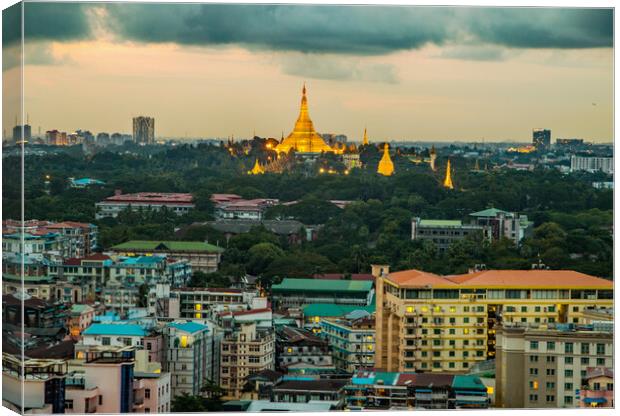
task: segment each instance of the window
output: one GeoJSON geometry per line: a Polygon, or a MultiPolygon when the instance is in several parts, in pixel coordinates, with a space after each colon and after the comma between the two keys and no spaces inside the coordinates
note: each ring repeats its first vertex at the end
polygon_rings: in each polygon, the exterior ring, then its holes
{"type": "Polygon", "coordinates": [[[547,356],[546,359],[547,363],[551,363],[555,362],[555,356],[547,356]]]}
{"type": "Polygon", "coordinates": [[[599,391],[600,389],[600,383],[598,382],[594,382],[593,385],[593,390],[595,391],[599,391]]]}
{"type": "Polygon", "coordinates": [[[539,349],[538,348],[538,341],[530,341],[530,349],[535,350],[539,349]]]}
{"type": "Polygon", "coordinates": [[[150,408],[145,408],[145,413],[150,413],[150,408]]]}
{"type": "Polygon", "coordinates": [[[589,348],[589,343],[581,343],[581,354],[589,354],[590,349],[589,348]]]}
{"type": "Polygon", "coordinates": [[[538,399],[538,395],[536,394],[530,394],[529,396],[529,400],[532,401],[537,401],[538,399]]]}
{"type": "Polygon", "coordinates": [[[110,338],[111,337],[102,337],[102,345],[107,346],[111,345],[110,338]]]}
{"type": "Polygon", "coordinates": [[[101,405],[102,405],[103,401],[103,397],[104,396],[100,395],[98,397],[98,404],[101,405]]]}
{"type": "Polygon", "coordinates": [[[449,357],[454,357],[455,355],[455,351],[449,351],[449,357]]]}
{"type": "Polygon", "coordinates": [[[571,396],[565,396],[564,399],[564,404],[569,405],[571,405],[573,402],[573,397],[571,396]]]}
{"type": "Polygon", "coordinates": [[[565,342],[565,353],[568,354],[572,354],[573,352],[573,343],[571,343],[567,342],[566,344],[565,342]]]}
{"type": "Polygon", "coordinates": [[[549,389],[554,389],[555,387],[555,383],[553,382],[547,382],[546,384],[546,388],[549,389]]]}
{"type": "Polygon", "coordinates": [[[582,357],[581,360],[581,364],[584,365],[589,365],[589,357],[582,357]]]}
{"type": "Polygon", "coordinates": [[[65,409],[73,409],[73,400],[65,400],[65,409]]]}
{"type": "Polygon", "coordinates": [[[552,402],[555,401],[555,396],[553,395],[547,395],[546,397],[546,401],[548,402],[552,402]]]}
{"type": "Polygon", "coordinates": [[[145,389],[145,393],[144,395],[146,399],[150,399],[150,389],[145,389]]]}
{"type": "Polygon", "coordinates": [[[538,375],[538,368],[530,368],[529,371],[530,375],[538,375]]]}
{"type": "Polygon", "coordinates": [[[572,378],[573,376],[573,370],[565,370],[565,377],[568,378],[572,378]]]}
{"type": "Polygon", "coordinates": [[[605,358],[596,358],[596,362],[597,366],[605,366],[605,358]]]}
{"type": "Polygon", "coordinates": [[[468,317],[464,317],[463,319],[463,323],[467,323],[465,324],[469,323],[469,319],[468,317]]]}
{"type": "Polygon", "coordinates": [[[548,369],[547,368],[546,373],[548,376],[555,375],[555,369],[548,369]]]}
{"type": "Polygon", "coordinates": [[[550,341],[548,342],[547,343],[547,350],[555,350],[555,342],[550,341]]]}
{"type": "Polygon", "coordinates": [[[527,306],[522,306],[521,308],[521,312],[527,312],[527,306]]]}
{"type": "Polygon", "coordinates": [[[573,357],[569,356],[565,357],[564,360],[565,364],[573,364],[573,357]]]}
{"type": "Polygon", "coordinates": [[[529,361],[532,362],[538,362],[538,356],[534,355],[530,355],[529,357],[529,361]]]}
{"type": "Polygon", "coordinates": [[[605,344],[601,343],[597,343],[596,346],[597,355],[604,355],[605,353],[605,344]]]}
{"type": "Polygon", "coordinates": [[[455,363],[453,362],[449,362],[449,368],[455,368],[455,363]]]}
{"type": "Polygon", "coordinates": [[[564,389],[568,391],[572,391],[573,387],[573,383],[565,383],[564,385],[564,389]]]}

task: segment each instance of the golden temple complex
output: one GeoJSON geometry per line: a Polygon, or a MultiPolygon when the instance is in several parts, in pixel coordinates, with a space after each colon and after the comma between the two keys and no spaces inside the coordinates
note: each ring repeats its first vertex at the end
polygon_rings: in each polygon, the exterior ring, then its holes
{"type": "Polygon", "coordinates": [[[379,163],[377,173],[386,176],[391,176],[394,171],[394,165],[390,157],[389,152],[389,147],[387,143],[385,143],[384,148],[384,152],[382,158],[379,163]]]}
{"type": "Polygon", "coordinates": [[[279,153],[288,153],[291,149],[296,152],[307,153],[335,152],[335,149],[328,145],[324,140],[315,130],[309,115],[305,84],[303,85],[301,104],[299,115],[292,132],[278,144],[275,150],[279,153]]]}
{"type": "Polygon", "coordinates": [[[446,175],[443,184],[444,187],[450,189],[454,189],[454,188],[451,177],[451,163],[449,159],[448,159],[446,171],[446,175]]]}

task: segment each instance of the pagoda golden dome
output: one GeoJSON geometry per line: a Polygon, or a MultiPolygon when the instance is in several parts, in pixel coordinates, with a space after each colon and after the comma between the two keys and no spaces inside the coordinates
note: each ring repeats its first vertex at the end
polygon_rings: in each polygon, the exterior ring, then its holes
{"type": "Polygon", "coordinates": [[[382,158],[379,163],[377,173],[386,176],[391,176],[394,171],[394,166],[389,154],[389,147],[386,142],[384,145],[384,152],[382,158]]]}
{"type": "Polygon", "coordinates": [[[320,135],[315,131],[312,120],[309,115],[305,84],[303,85],[301,104],[299,115],[293,130],[276,148],[277,153],[288,153],[291,149],[297,152],[306,153],[334,152],[334,149],[328,145],[320,135]]]}
{"type": "Polygon", "coordinates": [[[443,185],[446,188],[450,189],[454,189],[454,188],[451,177],[451,163],[449,159],[448,160],[446,170],[446,174],[443,185]]]}
{"type": "Polygon", "coordinates": [[[258,159],[256,159],[254,167],[247,173],[249,174],[256,175],[265,173],[265,170],[263,166],[259,163],[258,159]]]}

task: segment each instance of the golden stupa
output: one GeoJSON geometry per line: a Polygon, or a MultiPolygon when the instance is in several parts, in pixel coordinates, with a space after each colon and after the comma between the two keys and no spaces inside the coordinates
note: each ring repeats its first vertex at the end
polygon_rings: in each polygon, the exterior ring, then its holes
{"type": "Polygon", "coordinates": [[[369,143],[367,135],[367,131],[365,127],[364,132],[363,139],[363,143],[361,143],[365,146],[368,146],[369,144],[369,143]]]}
{"type": "Polygon", "coordinates": [[[258,159],[256,159],[254,167],[247,173],[250,174],[256,175],[260,174],[264,174],[265,172],[265,170],[263,166],[259,163],[258,159]]]}
{"type": "Polygon", "coordinates": [[[391,176],[394,171],[394,166],[389,154],[389,147],[386,142],[384,145],[384,152],[382,158],[379,163],[377,173],[386,176],[391,176]]]}
{"type": "Polygon", "coordinates": [[[446,174],[443,185],[446,188],[450,189],[454,189],[454,188],[451,177],[451,163],[449,159],[448,159],[446,171],[446,174]]]}
{"type": "Polygon", "coordinates": [[[297,152],[306,153],[334,152],[334,149],[327,144],[323,139],[314,129],[313,123],[309,116],[305,83],[302,92],[301,106],[299,115],[293,130],[276,148],[277,153],[287,153],[292,149],[297,152]]]}

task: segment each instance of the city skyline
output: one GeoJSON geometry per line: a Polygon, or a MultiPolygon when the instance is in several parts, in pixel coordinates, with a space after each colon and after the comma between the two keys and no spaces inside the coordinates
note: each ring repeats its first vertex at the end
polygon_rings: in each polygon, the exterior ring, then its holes
{"type": "MultiPolygon", "coordinates": [[[[291,131],[298,108],[299,90],[306,81],[311,113],[317,132],[345,134],[352,140],[360,140],[366,126],[371,141],[389,140],[468,141],[530,141],[533,127],[550,129],[554,138],[580,137],[593,142],[612,142],[612,13],[603,9],[521,9],[343,6],[148,5],[130,4],[71,4],[55,5],[29,3],[25,5],[25,21],[40,21],[40,25],[26,25],[24,106],[35,131],[88,129],[95,132],[131,132],[131,117],[146,115],[157,119],[156,137],[250,137],[254,132],[261,137],[278,137],[291,131]],[[218,18],[224,13],[233,24],[220,24],[218,18]],[[154,37],[148,27],[166,27],[154,37]]],[[[19,75],[14,44],[4,48],[4,84],[14,83],[19,75]]],[[[13,128],[15,98],[5,94],[4,127],[7,132],[13,128]]]]}

